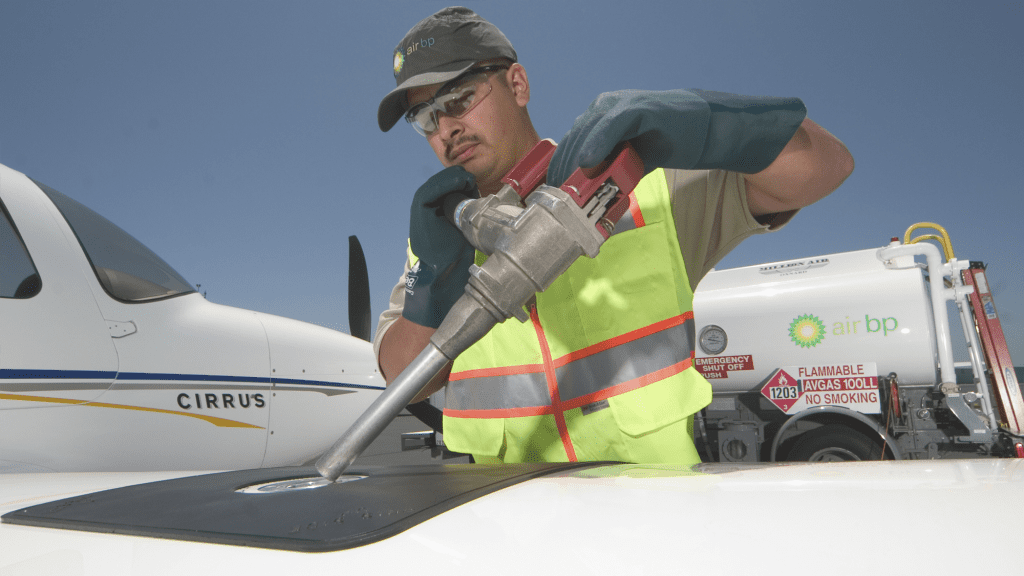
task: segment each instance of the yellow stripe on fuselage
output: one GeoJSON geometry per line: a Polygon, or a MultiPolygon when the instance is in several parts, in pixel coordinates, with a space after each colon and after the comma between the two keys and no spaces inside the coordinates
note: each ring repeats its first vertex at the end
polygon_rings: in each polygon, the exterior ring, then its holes
{"type": "Polygon", "coordinates": [[[85,401],[79,400],[15,394],[0,393],[0,400],[6,400],[38,402],[77,405],[90,407],[107,408],[160,413],[196,418],[206,421],[219,427],[230,427],[263,429],[263,427],[250,424],[207,415],[186,412],[154,408],[85,401]]]}

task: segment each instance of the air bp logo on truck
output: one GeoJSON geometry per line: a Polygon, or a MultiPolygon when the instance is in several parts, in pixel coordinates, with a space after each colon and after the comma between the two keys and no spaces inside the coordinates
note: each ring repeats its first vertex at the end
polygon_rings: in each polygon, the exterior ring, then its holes
{"type": "MultiPolygon", "coordinates": [[[[788,326],[788,337],[797,346],[804,348],[813,348],[824,340],[828,331],[832,336],[841,337],[852,336],[853,338],[872,337],[879,336],[886,337],[890,334],[898,332],[900,321],[894,316],[877,316],[870,313],[864,315],[862,321],[859,315],[844,315],[841,320],[836,321],[836,317],[827,317],[824,321],[815,314],[802,314],[793,319],[788,326]]],[[[838,344],[839,340],[832,343],[838,344]]]]}

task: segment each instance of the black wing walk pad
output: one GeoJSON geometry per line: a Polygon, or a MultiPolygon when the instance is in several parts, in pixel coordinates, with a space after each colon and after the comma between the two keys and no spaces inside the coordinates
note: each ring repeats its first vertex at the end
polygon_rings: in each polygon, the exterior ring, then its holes
{"type": "Polygon", "coordinates": [[[365,545],[393,536],[439,514],[490,493],[533,478],[574,469],[593,466],[600,463],[569,464],[520,464],[500,466],[466,465],[352,467],[340,480],[348,481],[294,490],[238,490],[278,481],[295,480],[294,485],[303,485],[302,479],[321,480],[314,467],[282,468],[238,471],[182,478],[114,489],[48,503],[10,512],[2,517],[3,522],[35,526],[309,552],[335,551],[365,545]]]}

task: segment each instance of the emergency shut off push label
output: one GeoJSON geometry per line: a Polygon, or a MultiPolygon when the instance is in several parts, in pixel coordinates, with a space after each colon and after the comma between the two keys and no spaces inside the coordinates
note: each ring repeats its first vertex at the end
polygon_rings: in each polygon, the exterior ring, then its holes
{"type": "Polygon", "coordinates": [[[841,406],[863,413],[880,413],[877,369],[874,362],[863,363],[795,366],[783,367],[775,371],[761,390],[764,396],[786,414],[792,414],[817,406],[841,406]]]}

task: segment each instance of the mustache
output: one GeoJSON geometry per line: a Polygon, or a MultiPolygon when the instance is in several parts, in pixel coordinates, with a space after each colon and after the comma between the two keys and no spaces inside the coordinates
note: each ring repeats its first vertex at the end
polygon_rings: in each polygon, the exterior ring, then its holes
{"type": "Polygon", "coordinates": [[[471,135],[465,135],[467,136],[462,136],[455,140],[446,144],[445,151],[445,156],[449,161],[453,160],[452,155],[452,151],[459,148],[468,143],[479,143],[479,137],[471,135]]]}

